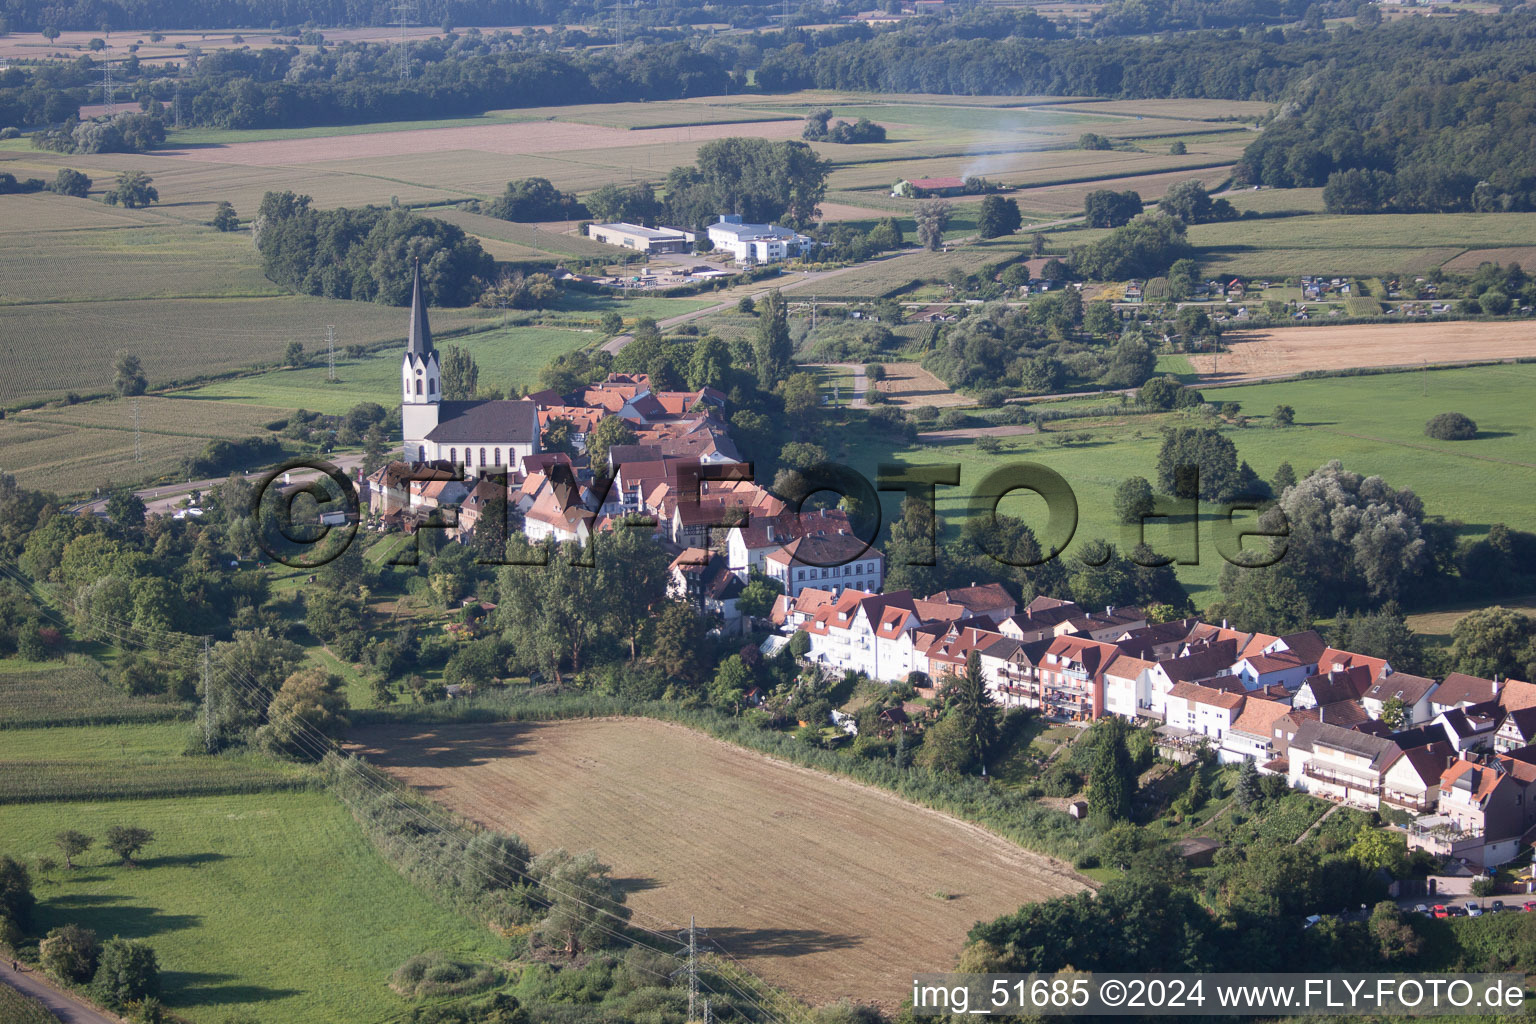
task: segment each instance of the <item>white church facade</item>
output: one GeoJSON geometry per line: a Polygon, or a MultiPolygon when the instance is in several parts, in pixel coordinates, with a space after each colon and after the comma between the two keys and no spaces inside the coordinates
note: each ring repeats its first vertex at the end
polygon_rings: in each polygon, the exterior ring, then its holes
{"type": "Polygon", "coordinates": [[[423,462],[442,461],[463,467],[466,476],[520,470],[523,458],[538,452],[540,432],[535,403],[525,400],[443,400],[439,356],[433,347],[418,263],[415,269],[406,351],[402,363],[402,408],[403,456],[406,461],[423,462]]]}

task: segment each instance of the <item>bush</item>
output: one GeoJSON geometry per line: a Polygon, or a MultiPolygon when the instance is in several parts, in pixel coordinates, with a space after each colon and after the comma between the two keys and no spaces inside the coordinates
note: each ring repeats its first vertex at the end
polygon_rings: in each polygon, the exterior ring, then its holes
{"type": "Polygon", "coordinates": [[[1470,885],[1470,892],[1474,897],[1483,898],[1493,896],[1497,891],[1497,880],[1492,876],[1474,878],[1470,885]]]}
{"type": "Polygon", "coordinates": [[[0,141],[14,139],[20,137],[21,131],[17,128],[13,126],[9,126],[0,130],[0,141]]]}
{"type": "Polygon", "coordinates": [[[956,429],[968,425],[971,416],[957,408],[948,408],[939,413],[937,420],[937,426],[942,429],[956,429]]]}
{"type": "Polygon", "coordinates": [[[63,980],[77,984],[89,982],[96,975],[102,950],[95,931],[71,924],[50,930],[39,946],[41,964],[48,971],[63,980]]]}
{"type": "Polygon", "coordinates": [[[1475,422],[1463,414],[1456,412],[1447,412],[1435,416],[1426,423],[1425,434],[1431,438],[1449,441],[1475,439],[1477,432],[1477,426],[1475,422]]]}
{"type": "Polygon", "coordinates": [[[110,1007],[117,1008],[152,997],[158,998],[161,989],[158,962],[153,949],[147,943],[114,937],[103,946],[97,971],[92,986],[94,995],[110,1007]]]}
{"type": "Polygon", "coordinates": [[[885,366],[880,363],[868,363],[865,368],[866,377],[871,381],[877,382],[885,379],[887,374],[885,366]]]}
{"type": "Polygon", "coordinates": [[[483,990],[497,983],[499,979],[496,970],[488,965],[456,960],[443,951],[432,951],[411,957],[391,975],[390,987],[406,998],[428,998],[453,995],[463,995],[483,990]]]}

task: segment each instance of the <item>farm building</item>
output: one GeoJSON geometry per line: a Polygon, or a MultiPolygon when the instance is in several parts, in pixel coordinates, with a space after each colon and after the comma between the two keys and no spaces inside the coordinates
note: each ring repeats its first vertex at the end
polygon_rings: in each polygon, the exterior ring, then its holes
{"type": "Polygon", "coordinates": [[[766,263],[807,254],[813,242],[809,237],[778,225],[744,223],[740,215],[721,215],[718,222],[708,227],[708,237],[714,248],[729,250],[737,260],[766,263]]]}
{"type": "Polygon", "coordinates": [[[691,232],[668,228],[651,228],[622,222],[620,223],[590,224],[587,229],[588,237],[597,242],[624,247],[647,253],[685,253],[690,251],[696,236],[691,232]]]}
{"type": "Polygon", "coordinates": [[[899,180],[893,187],[891,194],[893,197],[920,198],[932,196],[949,196],[965,194],[967,188],[965,180],[957,177],[899,180]]]}

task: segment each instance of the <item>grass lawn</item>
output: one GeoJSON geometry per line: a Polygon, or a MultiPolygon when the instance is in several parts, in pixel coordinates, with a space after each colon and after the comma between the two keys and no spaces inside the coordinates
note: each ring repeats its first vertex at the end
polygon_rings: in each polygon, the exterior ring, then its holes
{"type": "Polygon", "coordinates": [[[390,972],[408,957],[428,949],[446,949],[480,960],[496,957],[501,945],[488,931],[437,906],[382,862],[340,803],[323,793],[274,793],[257,795],[0,807],[0,850],[29,858],[55,854],[50,837],[69,827],[100,837],[109,825],[132,822],[157,833],[139,868],[115,867],[112,855],[100,849],[85,854],[76,872],[57,870],[38,880],[35,925],[43,930],[73,921],[101,934],[145,939],[154,946],[162,969],[167,1007],[197,1024],[222,1021],[237,1011],[282,1024],[370,1024],[396,1018],[406,1005],[385,986],[390,972]]]}
{"type": "MultiPolygon", "coordinates": [[[[398,379],[401,351],[386,348],[357,359],[337,359],[337,383],[328,382],[324,364],[300,369],[276,369],[255,375],[217,381],[176,394],[177,400],[239,403],[285,409],[305,409],[327,413],[343,413],[360,402],[376,402],[388,408],[398,406],[398,379]]],[[[538,370],[555,356],[601,339],[593,330],[561,327],[509,327],[467,335],[443,344],[459,344],[473,355],[480,369],[480,385],[515,391],[521,386],[535,388],[538,370]]]]}
{"type": "MultiPolygon", "coordinates": [[[[1517,529],[1536,530],[1536,509],[1519,497],[1536,489],[1536,410],[1526,397],[1536,382],[1536,365],[1501,366],[1321,379],[1206,390],[1210,401],[1239,401],[1255,425],[1245,428],[1223,427],[1243,458],[1266,480],[1287,460],[1300,476],[1336,457],[1355,472],[1380,475],[1393,486],[1411,488],[1423,499],[1428,513],[1462,521],[1466,536],[1481,536],[1492,523],[1503,522],[1517,529]],[[1483,435],[1469,442],[1437,442],[1423,436],[1423,423],[1431,414],[1464,409],[1477,419],[1483,435]],[[1296,427],[1266,429],[1266,413],[1279,403],[1296,409],[1296,427]]],[[[1022,461],[1038,462],[1060,473],[1076,493],[1079,519],[1067,556],[1092,537],[1126,544],[1112,508],[1113,491],[1126,477],[1142,476],[1155,481],[1162,425],[1183,422],[1182,417],[1106,416],[1092,420],[1053,422],[1045,434],[1004,438],[999,453],[982,452],[967,440],[939,446],[893,446],[885,437],[850,433],[840,457],[872,479],[881,460],[913,464],[958,463],[963,467],[960,486],[938,488],[937,507],[949,538],[957,535],[976,485],[994,468],[1022,461]],[[1063,446],[1054,442],[1063,433],[1087,436],[1084,442],[1063,446]]],[[[1216,598],[1215,585],[1222,565],[1211,520],[1217,509],[1205,506],[1206,521],[1200,530],[1199,565],[1175,565],[1176,573],[1202,608],[1216,598]]],[[[1044,531],[1044,500],[1022,492],[1004,499],[999,511],[1025,518],[1039,534],[1044,531]]],[[[1171,550],[1166,526],[1148,525],[1147,543],[1171,550]]],[[[888,519],[898,512],[894,494],[883,508],[888,519]]]]}
{"type": "Polygon", "coordinates": [[[5,731],[0,749],[0,803],[20,803],[59,800],[101,800],[133,797],[248,792],[302,787],[307,781],[301,769],[256,755],[245,754],[210,757],[184,757],[195,730],[190,722],[155,724],[127,724],[62,728],[17,729],[5,731]]]}

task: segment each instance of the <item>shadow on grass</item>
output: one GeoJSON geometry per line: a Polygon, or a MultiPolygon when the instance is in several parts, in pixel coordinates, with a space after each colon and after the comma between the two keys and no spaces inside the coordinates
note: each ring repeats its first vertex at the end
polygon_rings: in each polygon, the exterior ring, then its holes
{"type": "Polygon", "coordinates": [[[627,894],[652,890],[661,887],[662,883],[657,879],[649,877],[635,877],[631,878],[613,878],[613,883],[617,889],[627,894]]]}
{"type": "Polygon", "coordinates": [[[38,910],[44,925],[49,928],[66,923],[76,923],[91,928],[101,936],[119,935],[129,938],[143,938],[197,926],[203,921],[200,915],[163,913],[158,908],[128,904],[125,897],[109,894],[64,894],[48,898],[38,910]]]}
{"type": "Polygon", "coordinates": [[[301,990],[273,988],[248,984],[220,984],[234,980],[238,976],[228,974],[190,971],[166,971],[161,974],[162,985],[171,1006],[228,1006],[233,1004],[254,1003],[303,994],[301,990]]]}

